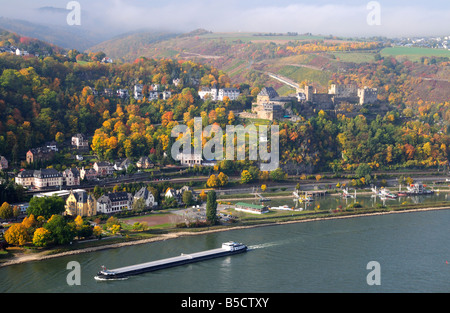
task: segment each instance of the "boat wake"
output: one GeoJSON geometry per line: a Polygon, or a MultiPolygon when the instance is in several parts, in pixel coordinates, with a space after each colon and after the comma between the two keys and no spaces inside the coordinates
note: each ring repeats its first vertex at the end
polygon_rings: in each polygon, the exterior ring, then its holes
{"type": "Polygon", "coordinates": [[[252,250],[266,248],[279,245],[282,244],[279,242],[269,242],[271,243],[266,243],[254,245],[248,246],[248,250],[252,250]]]}
{"type": "Polygon", "coordinates": [[[106,279],[98,276],[95,276],[94,279],[98,281],[106,281],[121,280],[127,280],[128,278],[129,277],[117,278],[110,278],[106,279]]]}

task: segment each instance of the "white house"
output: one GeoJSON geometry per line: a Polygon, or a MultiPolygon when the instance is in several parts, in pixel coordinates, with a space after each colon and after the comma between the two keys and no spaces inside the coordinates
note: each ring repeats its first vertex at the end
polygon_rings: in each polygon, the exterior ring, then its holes
{"type": "Polygon", "coordinates": [[[130,193],[122,192],[117,192],[115,193],[109,193],[101,196],[97,201],[97,213],[110,214],[120,212],[124,210],[132,210],[132,201],[133,197],[130,193]]]}
{"type": "Polygon", "coordinates": [[[189,154],[179,153],[176,158],[178,160],[179,160],[181,165],[186,165],[190,167],[194,166],[195,165],[202,165],[202,154],[189,154]]]}
{"type": "Polygon", "coordinates": [[[82,134],[77,134],[73,136],[72,135],[71,143],[73,147],[77,149],[88,150],[89,148],[89,143],[87,138],[82,134]]]}
{"type": "Polygon", "coordinates": [[[129,94],[127,89],[118,89],[116,93],[118,97],[122,98],[126,98],[130,95],[129,94]]]}
{"type": "Polygon", "coordinates": [[[143,89],[143,85],[141,84],[137,85],[135,85],[134,88],[134,98],[137,100],[141,100],[143,99],[143,95],[142,93],[143,89]]]}
{"type": "Polygon", "coordinates": [[[225,97],[227,97],[231,100],[237,100],[238,96],[239,98],[240,93],[239,89],[235,88],[221,88],[218,93],[218,97],[217,97],[219,101],[223,101],[225,97]]]}
{"type": "Polygon", "coordinates": [[[24,50],[20,50],[18,47],[15,52],[16,55],[19,56],[25,56],[29,55],[28,51],[24,50]]]}
{"type": "Polygon", "coordinates": [[[215,87],[210,88],[208,87],[201,87],[198,93],[200,98],[203,100],[204,100],[207,98],[211,99],[213,101],[217,101],[217,96],[218,98],[217,92],[217,88],[215,87]]]}
{"type": "Polygon", "coordinates": [[[116,161],[114,164],[114,170],[118,171],[127,170],[128,168],[132,163],[128,158],[124,160],[122,160],[116,161]]]}
{"type": "Polygon", "coordinates": [[[235,88],[222,88],[218,90],[216,87],[208,88],[210,87],[201,87],[199,91],[198,92],[199,96],[203,101],[207,98],[209,98],[213,101],[223,101],[225,97],[227,97],[231,100],[235,100],[239,97],[240,93],[239,89],[235,88]]]}
{"type": "Polygon", "coordinates": [[[168,188],[165,193],[165,198],[177,198],[177,194],[176,190],[172,188],[168,188]]]}
{"type": "Polygon", "coordinates": [[[153,207],[157,206],[157,203],[153,195],[146,187],[142,187],[134,196],[134,201],[136,201],[140,199],[143,199],[146,207],[153,207]]]}

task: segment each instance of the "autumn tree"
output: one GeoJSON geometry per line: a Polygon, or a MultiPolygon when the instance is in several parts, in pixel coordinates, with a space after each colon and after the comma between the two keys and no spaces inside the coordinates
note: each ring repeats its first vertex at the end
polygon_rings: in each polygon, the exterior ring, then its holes
{"type": "Polygon", "coordinates": [[[13,210],[11,206],[6,202],[4,202],[0,208],[0,218],[3,219],[8,219],[12,217],[13,217],[13,210]]]}
{"type": "Polygon", "coordinates": [[[30,241],[30,237],[28,231],[26,227],[20,223],[16,223],[11,226],[5,231],[4,236],[5,240],[10,244],[13,245],[22,246],[26,244],[26,242],[30,241]]]}
{"type": "Polygon", "coordinates": [[[199,196],[202,201],[206,201],[207,199],[207,193],[206,195],[205,190],[202,190],[200,194],[199,195],[199,196]]]}
{"type": "Polygon", "coordinates": [[[206,186],[207,184],[207,188],[208,187],[214,188],[219,187],[220,183],[220,182],[216,175],[212,174],[207,181],[206,186]]]}
{"type": "Polygon", "coordinates": [[[251,174],[248,170],[243,170],[241,174],[241,182],[242,184],[246,184],[252,181],[253,179],[252,175],[251,174]]]}
{"type": "Polygon", "coordinates": [[[42,227],[35,230],[32,241],[35,246],[40,247],[46,247],[51,241],[51,235],[50,231],[42,227]]]}
{"type": "Polygon", "coordinates": [[[222,172],[219,173],[217,179],[218,177],[219,184],[221,187],[226,186],[228,183],[229,177],[225,174],[222,172]]]}

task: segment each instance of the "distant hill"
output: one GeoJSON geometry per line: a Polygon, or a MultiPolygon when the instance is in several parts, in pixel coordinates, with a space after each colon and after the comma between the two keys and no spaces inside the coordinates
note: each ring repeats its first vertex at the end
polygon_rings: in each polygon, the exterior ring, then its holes
{"type": "Polygon", "coordinates": [[[118,36],[88,48],[87,51],[97,52],[102,51],[114,59],[123,59],[126,61],[132,61],[140,56],[141,51],[146,51],[151,48],[152,45],[159,42],[168,40],[179,35],[174,33],[166,32],[140,31],[139,32],[129,33],[118,36]]]}
{"type": "MultiPolygon", "coordinates": [[[[339,38],[328,36],[315,36],[311,34],[288,33],[284,34],[238,33],[215,33],[201,29],[180,35],[143,32],[115,38],[88,49],[94,51],[101,51],[116,59],[121,59],[126,62],[132,62],[140,57],[188,60],[212,66],[226,73],[230,78],[232,84],[247,84],[251,86],[271,86],[284,95],[295,92],[293,88],[271,78],[266,74],[270,72],[286,77],[302,85],[307,84],[311,85],[320,92],[327,92],[331,81],[344,83],[351,82],[362,86],[383,87],[394,82],[379,80],[370,70],[375,71],[380,65],[376,58],[384,57],[388,62],[390,57],[386,53],[387,49],[383,41],[339,38]],[[360,73],[368,71],[364,79],[360,73]]],[[[424,101],[448,101],[450,94],[448,75],[448,64],[433,65],[432,55],[441,51],[434,49],[427,56],[431,65],[410,62],[398,56],[391,67],[396,75],[407,75],[410,82],[420,78],[420,84],[405,83],[404,89],[409,91],[403,95],[405,102],[412,103],[420,99],[424,101]]],[[[391,93],[391,100],[396,93],[391,89],[383,99],[387,100],[391,93]]],[[[421,55],[415,55],[416,60],[421,60],[421,55]]]]}
{"type": "Polygon", "coordinates": [[[69,50],[72,49],[76,49],[80,51],[83,51],[92,46],[107,39],[104,35],[83,29],[79,27],[52,25],[38,24],[22,20],[0,17],[0,28],[29,37],[36,38],[51,43],[69,50]]]}

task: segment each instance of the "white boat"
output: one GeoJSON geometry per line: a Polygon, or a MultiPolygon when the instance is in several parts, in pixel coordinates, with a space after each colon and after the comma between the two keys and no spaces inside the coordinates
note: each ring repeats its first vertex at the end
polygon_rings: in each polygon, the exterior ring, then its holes
{"type": "Polygon", "coordinates": [[[397,198],[397,195],[392,193],[388,190],[384,188],[381,188],[380,193],[379,192],[380,197],[384,198],[388,198],[393,199],[397,198]]]}
{"type": "Polygon", "coordinates": [[[292,208],[287,205],[282,205],[284,206],[272,207],[269,209],[276,210],[288,210],[290,211],[294,209],[292,208]]]}
{"type": "Polygon", "coordinates": [[[432,194],[435,192],[432,190],[430,190],[426,188],[426,186],[421,183],[416,183],[414,184],[409,185],[411,186],[407,186],[407,194],[410,195],[415,195],[428,194],[432,194]]]}
{"type": "Polygon", "coordinates": [[[356,198],[356,189],[354,195],[350,194],[348,190],[348,188],[347,188],[343,190],[342,197],[347,198],[356,198]]]}
{"type": "Polygon", "coordinates": [[[314,201],[313,197],[309,194],[306,193],[305,195],[300,195],[296,189],[293,193],[293,196],[299,200],[299,202],[310,202],[314,201]]]}

